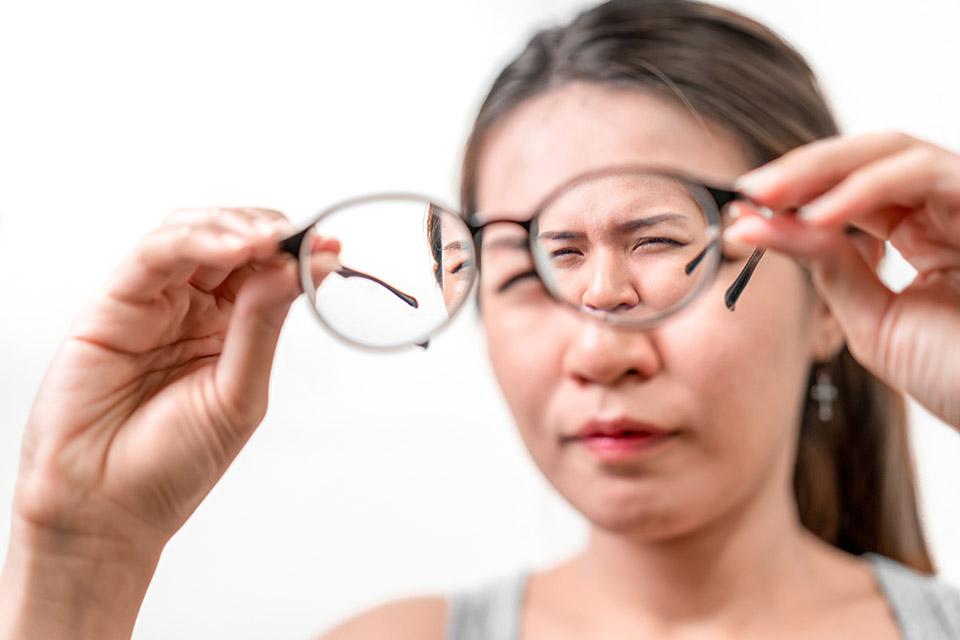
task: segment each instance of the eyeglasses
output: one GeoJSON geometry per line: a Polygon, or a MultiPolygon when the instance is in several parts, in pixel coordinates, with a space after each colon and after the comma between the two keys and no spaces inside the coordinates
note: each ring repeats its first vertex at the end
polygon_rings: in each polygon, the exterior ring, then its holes
{"type": "MultiPolygon", "coordinates": [[[[412,345],[424,346],[449,323],[470,296],[479,274],[481,248],[486,261],[500,261],[513,272],[497,276],[506,279],[535,275],[558,302],[604,322],[630,329],[649,329],[690,304],[713,283],[722,261],[722,211],[729,202],[746,197],[738,192],[712,187],[676,173],[633,167],[619,167],[586,173],[553,190],[528,216],[511,217],[472,214],[465,217],[431,199],[411,194],[383,194],[350,199],[322,211],[306,228],[281,242],[281,249],[298,258],[301,284],[319,321],[337,337],[359,347],[385,351],[412,345]],[[319,267],[323,238],[341,241],[340,268],[324,277],[319,267]],[[501,224],[519,228],[513,241],[492,240],[484,246],[484,233],[501,224]]],[[[732,310],[764,252],[757,248],[725,294],[725,305],[732,310]]]]}

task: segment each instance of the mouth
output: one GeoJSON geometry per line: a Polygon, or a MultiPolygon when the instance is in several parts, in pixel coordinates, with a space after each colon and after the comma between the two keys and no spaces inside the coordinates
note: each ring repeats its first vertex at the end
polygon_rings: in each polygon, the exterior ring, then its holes
{"type": "Polygon", "coordinates": [[[593,456],[603,462],[629,462],[642,458],[677,437],[678,431],[665,429],[660,427],[628,419],[594,420],[587,423],[573,435],[563,436],[560,440],[561,444],[581,447],[593,456]]]}

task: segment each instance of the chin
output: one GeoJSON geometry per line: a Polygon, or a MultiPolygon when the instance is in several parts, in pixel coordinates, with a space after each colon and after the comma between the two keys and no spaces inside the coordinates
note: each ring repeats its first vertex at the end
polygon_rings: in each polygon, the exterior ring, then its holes
{"type": "Polygon", "coordinates": [[[596,483],[577,483],[575,487],[555,486],[569,503],[593,525],[608,532],[627,536],[645,542],[656,542],[683,535],[695,529],[697,525],[696,508],[681,496],[663,486],[642,486],[647,483],[622,479],[606,479],[596,483]]]}
{"type": "Polygon", "coordinates": [[[589,511],[585,509],[578,509],[590,522],[593,526],[610,533],[630,538],[639,542],[651,543],[664,541],[685,535],[695,528],[683,514],[653,509],[638,509],[631,512],[595,509],[589,511]]]}

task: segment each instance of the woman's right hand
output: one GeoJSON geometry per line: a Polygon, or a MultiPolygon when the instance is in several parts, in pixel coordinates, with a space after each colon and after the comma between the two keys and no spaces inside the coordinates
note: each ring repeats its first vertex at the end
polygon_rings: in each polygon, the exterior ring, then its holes
{"type": "MultiPolygon", "coordinates": [[[[80,315],[54,359],[38,393],[26,429],[14,499],[13,527],[7,565],[19,562],[18,554],[79,556],[93,568],[122,557],[152,566],[168,539],[182,525],[227,468],[265,415],[272,359],[289,305],[300,294],[295,261],[278,253],[278,239],[292,228],[280,213],[259,209],[191,209],[172,213],[163,225],[148,235],[80,315]]],[[[312,264],[315,275],[336,269],[338,245],[330,240],[312,264]]],[[[4,598],[10,594],[10,580],[28,581],[21,570],[4,569],[4,598]]]]}

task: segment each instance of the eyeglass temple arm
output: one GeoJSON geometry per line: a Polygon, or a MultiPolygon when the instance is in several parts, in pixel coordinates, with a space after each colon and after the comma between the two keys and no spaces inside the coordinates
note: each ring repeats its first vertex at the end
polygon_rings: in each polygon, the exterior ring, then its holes
{"type": "Polygon", "coordinates": [[[399,290],[376,277],[347,267],[342,266],[335,272],[343,278],[356,277],[365,279],[380,285],[392,293],[413,308],[418,308],[419,304],[416,298],[399,290]]]}
{"type": "MultiPolygon", "coordinates": [[[[403,292],[389,284],[372,275],[349,268],[342,265],[335,273],[344,278],[356,277],[368,280],[377,284],[383,287],[410,306],[415,309],[420,306],[416,298],[403,292]]],[[[299,259],[302,246],[303,240],[308,229],[304,229],[289,237],[282,239],[279,243],[279,247],[280,251],[290,254],[299,259]]]]}
{"type": "Polygon", "coordinates": [[[730,311],[734,311],[736,303],[753,274],[760,260],[764,254],[765,249],[757,247],[753,252],[738,276],[725,293],[725,304],[730,311]]]}
{"type": "MultiPolygon", "coordinates": [[[[765,248],[756,248],[751,255],[746,264],[730,287],[726,290],[724,298],[725,304],[730,311],[734,310],[737,301],[748,283],[765,251],[765,248]]],[[[711,187],[705,187],[717,203],[718,210],[722,210],[727,205],[736,200],[751,201],[748,197],[741,192],[711,187]]],[[[695,259],[696,264],[704,256],[702,254],[695,259]]],[[[692,271],[692,267],[688,272],[692,271]]]]}

